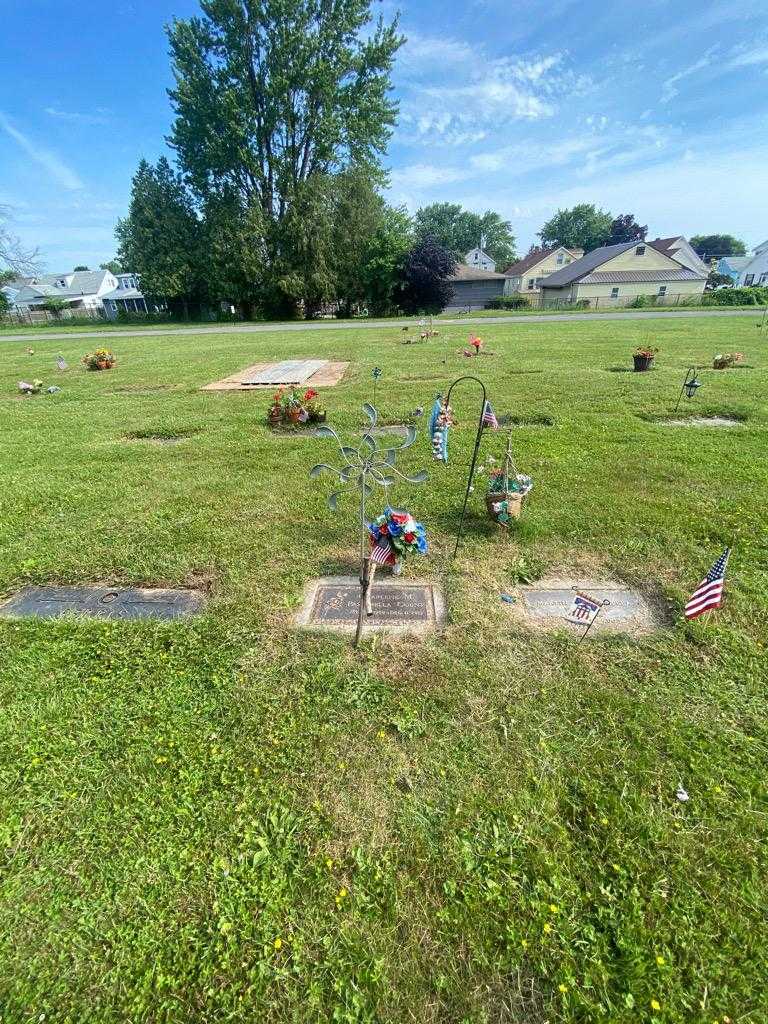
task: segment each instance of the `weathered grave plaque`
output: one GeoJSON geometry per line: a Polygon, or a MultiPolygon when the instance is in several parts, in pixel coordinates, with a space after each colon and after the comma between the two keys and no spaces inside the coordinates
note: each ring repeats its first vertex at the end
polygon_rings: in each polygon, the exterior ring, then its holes
{"type": "Polygon", "coordinates": [[[408,437],[408,429],[407,425],[401,424],[392,424],[375,427],[369,430],[364,430],[362,434],[369,433],[374,437],[393,436],[408,437]]]}
{"type": "Polygon", "coordinates": [[[0,605],[0,616],[17,618],[22,617],[57,618],[66,615],[79,615],[94,618],[136,620],[151,619],[173,620],[199,613],[204,606],[205,598],[199,591],[185,590],[89,586],[27,586],[0,605]]]}
{"type": "MultiPolygon", "coordinates": [[[[374,614],[365,618],[365,631],[401,633],[410,632],[424,632],[435,630],[444,620],[443,601],[437,589],[432,583],[408,583],[387,579],[377,580],[371,590],[371,606],[374,614]]],[[[357,622],[360,597],[360,586],[356,577],[328,577],[314,582],[308,589],[304,606],[298,618],[299,624],[311,628],[350,632],[354,632],[357,622]]]]}
{"type": "Polygon", "coordinates": [[[273,385],[302,385],[311,377],[328,364],[328,360],[286,360],[274,366],[249,375],[242,380],[242,384],[250,386],[273,385]]]}
{"type": "Polygon", "coordinates": [[[519,588],[520,601],[513,606],[513,615],[531,625],[547,629],[565,629],[578,633],[582,627],[567,620],[576,592],[580,591],[599,604],[606,601],[595,621],[593,632],[617,632],[635,634],[649,633],[660,626],[657,610],[648,602],[642,594],[618,582],[580,578],[569,580],[559,579],[541,580],[536,584],[519,588]]]}

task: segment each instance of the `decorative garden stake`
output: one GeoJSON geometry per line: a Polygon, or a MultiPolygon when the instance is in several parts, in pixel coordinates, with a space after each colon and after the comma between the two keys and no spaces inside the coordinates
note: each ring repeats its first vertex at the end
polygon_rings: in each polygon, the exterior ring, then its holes
{"type": "Polygon", "coordinates": [[[684,393],[690,400],[694,397],[698,388],[702,386],[702,382],[699,381],[696,376],[696,366],[688,368],[675,406],[674,413],[677,413],[681,401],[684,393]]]}
{"type": "Polygon", "coordinates": [[[576,649],[580,646],[594,624],[601,611],[610,605],[610,600],[597,601],[580,591],[577,586],[571,587],[575,592],[572,604],[566,617],[567,621],[586,627],[577,644],[576,649]]]}
{"type": "MultiPolygon", "coordinates": [[[[365,403],[363,409],[370,422],[370,427],[363,436],[361,446],[357,448],[344,445],[335,430],[329,426],[318,427],[316,436],[333,438],[338,445],[342,464],[338,467],[323,463],[314,466],[310,471],[310,478],[316,478],[327,472],[337,475],[340,485],[355,484],[359,492],[360,568],[360,600],[354,645],[358,645],[361,637],[365,613],[371,614],[369,593],[372,583],[378,539],[372,527],[380,528],[381,524],[368,524],[366,514],[366,499],[373,493],[375,484],[386,490],[400,480],[414,484],[424,483],[427,478],[426,470],[409,477],[395,467],[397,453],[412,446],[416,438],[416,427],[407,426],[407,436],[401,445],[379,448],[372,434],[378,419],[377,411],[371,403],[365,403]],[[374,542],[374,551],[369,550],[374,542]]],[[[334,512],[343,492],[340,488],[328,496],[328,507],[334,512]]],[[[387,507],[385,517],[394,511],[387,507]]]]}

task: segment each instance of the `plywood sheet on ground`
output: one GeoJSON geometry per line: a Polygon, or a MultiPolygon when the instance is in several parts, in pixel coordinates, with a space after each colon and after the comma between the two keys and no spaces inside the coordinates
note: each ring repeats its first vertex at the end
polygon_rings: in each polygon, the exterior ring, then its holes
{"type": "MultiPolygon", "coordinates": [[[[256,364],[239,371],[224,379],[205,385],[201,390],[210,391],[229,391],[233,390],[252,391],[264,388],[271,389],[281,383],[276,381],[260,384],[243,383],[254,379],[261,373],[282,364],[264,362],[256,364]]],[[[335,386],[342,380],[346,371],[349,366],[349,362],[338,362],[319,360],[306,360],[302,362],[311,362],[322,363],[319,369],[301,383],[314,388],[335,386]]]]}
{"type": "Polygon", "coordinates": [[[244,374],[241,383],[248,386],[269,385],[296,385],[303,384],[316,373],[327,365],[328,360],[286,360],[256,372],[244,374]]]}

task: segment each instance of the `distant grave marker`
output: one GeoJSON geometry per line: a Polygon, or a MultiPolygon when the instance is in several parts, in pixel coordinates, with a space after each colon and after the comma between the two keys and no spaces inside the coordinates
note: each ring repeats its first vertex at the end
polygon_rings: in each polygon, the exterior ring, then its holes
{"type": "Polygon", "coordinates": [[[259,386],[300,385],[305,383],[313,376],[328,365],[328,360],[288,360],[279,363],[274,366],[243,376],[241,383],[247,386],[259,386]]]}
{"type": "Polygon", "coordinates": [[[657,609],[638,591],[618,582],[583,578],[568,579],[550,578],[519,588],[520,600],[511,606],[511,615],[532,626],[547,629],[573,629],[575,633],[581,625],[585,626],[594,620],[594,627],[590,635],[609,632],[637,635],[649,633],[660,627],[661,619],[657,609]],[[601,606],[599,615],[579,616],[574,611],[575,597],[586,595],[591,602],[601,606]]]}
{"type": "Polygon", "coordinates": [[[156,619],[170,621],[200,613],[205,605],[205,596],[198,591],[177,589],[88,586],[27,586],[0,604],[0,617],[12,618],[31,617],[49,619],[71,614],[86,616],[90,618],[135,620],[156,619]]]}

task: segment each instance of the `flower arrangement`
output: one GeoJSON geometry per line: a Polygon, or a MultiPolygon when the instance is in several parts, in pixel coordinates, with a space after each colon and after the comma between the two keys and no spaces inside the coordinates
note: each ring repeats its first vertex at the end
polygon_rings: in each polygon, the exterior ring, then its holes
{"type": "Polygon", "coordinates": [[[532,488],[533,482],[530,476],[518,472],[512,458],[512,439],[510,433],[503,468],[493,468],[489,470],[486,498],[486,506],[489,516],[497,523],[507,525],[511,519],[520,517],[523,500],[532,488]]]}
{"type": "Polygon", "coordinates": [[[478,355],[483,345],[482,339],[472,333],[469,338],[469,345],[473,347],[476,355],[478,355]]]}
{"type": "Polygon", "coordinates": [[[18,382],[18,390],[23,394],[29,395],[38,394],[41,392],[43,385],[43,381],[40,379],[35,379],[32,383],[21,381],[18,382]]]}
{"type": "Polygon", "coordinates": [[[640,346],[633,352],[634,371],[639,372],[649,370],[659,349],[645,346],[640,346]]]}
{"type": "Polygon", "coordinates": [[[415,520],[411,514],[404,510],[398,510],[386,505],[383,513],[372,522],[367,524],[372,551],[377,553],[373,558],[381,564],[395,565],[408,554],[425,554],[428,549],[425,527],[415,520]]]}
{"type": "Polygon", "coordinates": [[[268,411],[268,420],[273,425],[283,423],[300,424],[324,422],[326,415],[318,400],[318,392],[310,387],[303,391],[295,388],[280,387],[275,393],[268,411]]]}
{"type": "Polygon", "coordinates": [[[448,429],[456,423],[451,407],[443,402],[441,398],[437,398],[434,405],[430,420],[429,428],[432,441],[432,453],[434,459],[448,463],[448,429]]]}
{"type": "Polygon", "coordinates": [[[531,477],[524,474],[518,473],[511,477],[507,476],[506,471],[500,467],[489,471],[488,478],[488,494],[495,494],[518,493],[522,496],[526,496],[533,486],[531,477]]]}
{"type": "Polygon", "coordinates": [[[88,370],[94,371],[112,369],[116,362],[116,358],[112,352],[105,348],[99,348],[95,352],[86,354],[82,360],[83,363],[88,370]]]}
{"type": "Polygon", "coordinates": [[[654,358],[660,349],[656,348],[652,348],[645,346],[638,346],[636,349],[634,354],[647,358],[654,358]]]}
{"type": "Polygon", "coordinates": [[[737,352],[732,353],[719,353],[714,356],[713,365],[713,369],[725,369],[743,363],[744,359],[743,353],[737,352]]]}

